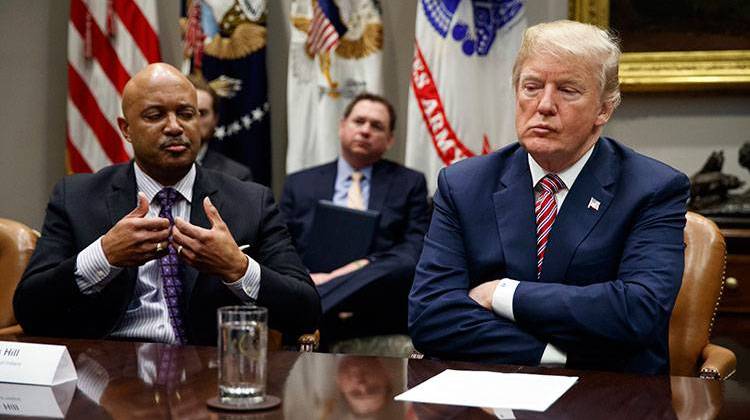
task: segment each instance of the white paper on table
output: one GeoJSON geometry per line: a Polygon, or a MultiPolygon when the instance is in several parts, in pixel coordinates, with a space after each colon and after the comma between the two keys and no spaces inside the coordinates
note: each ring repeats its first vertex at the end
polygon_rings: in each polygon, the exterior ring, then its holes
{"type": "Polygon", "coordinates": [[[515,409],[535,411],[545,411],[572,386],[577,382],[578,377],[513,373],[503,373],[483,371],[469,371],[448,369],[411,389],[395,397],[396,400],[417,402],[478,407],[515,409]]]}

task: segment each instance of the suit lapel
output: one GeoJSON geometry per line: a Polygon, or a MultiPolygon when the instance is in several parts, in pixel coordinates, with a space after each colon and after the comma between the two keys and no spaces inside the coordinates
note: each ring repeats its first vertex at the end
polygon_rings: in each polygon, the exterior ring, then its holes
{"type": "MultiPolygon", "coordinates": [[[[333,162],[320,167],[313,185],[310,186],[311,197],[324,197],[325,200],[332,200],[334,195],[335,183],[337,168],[337,161],[333,162]]],[[[318,198],[314,199],[317,203],[318,198]]]]}
{"type": "Polygon", "coordinates": [[[508,159],[508,167],[500,177],[499,188],[492,196],[495,212],[499,236],[505,260],[507,276],[514,279],[530,281],[536,280],[536,233],[534,210],[534,198],[531,183],[531,179],[526,152],[520,146],[515,153],[508,159]]]}
{"type": "Polygon", "coordinates": [[[137,205],[137,188],[135,178],[135,173],[133,168],[134,162],[132,162],[128,165],[123,165],[121,169],[112,176],[111,188],[106,197],[107,208],[110,221],[110,227],[114,225],[127,214],[131,212],[137,205]]]}
{"type": "Polygon", "coordinates": [[[556,220],[551,230],[542,270],[541,282],[564,282],[566,273],[571,260],[577,248],[588,235],[606,211],[613,198],[613,193],[620,168],[619,164],[608,144],[600,138],[589,160],[581,171],[558,213],[556,220]],[[598,209],[594,209],[589,205],[593,199],[599,202],[598,209]]]}
{"type": "Polygon", "coordinates": [[[389,176],[389,168],[386,163],[381,160],[375,163],[373,167],[371,179],[369,183],[370,187],[370,192],[368,208],[373,210],[382,211],[387,194],[391,186],[392,177],[389,176]]]}
{"type": "MultiPolygon", "coordinates": [[[[109,220],[109,226],[106,227],[107,231],[137,206],[137,188],[133,166],[135,164],[132,160],[129,164],[121,166],[118,171],[114,173],[111,179],[111,187],[105,198],[109,220]]],[[[126,292],[121,293],[119,305],[121,305],[121,312],[117,322],[113,324],[110,333],[119,324],[130,300],[132,298],[138,274],[138,267],[128,267],[118,276],[124,276],[123,279],[115,279],[114,281],[126,280],[128,284],[125,288],[126,292]]]]}
{"type": "MultiPolygon", "coordinates": [[[[210,197],[212,203],[216,207],[221,215],[224,202],[218,192],[219,189],[212,178],[206,176],[201,168],[196,166],[196,176],[193,188],[193,195],[191,204],[190,223],[203,228],[210,229],[211,227],[210,223],[203,207],[203,201],[205,197],[210,197]]],[[[196,282],[197,277],[199,273],[195,268],[185,265],[185,275],[183,281],[183,302],[188,302],[196,282]]]]}

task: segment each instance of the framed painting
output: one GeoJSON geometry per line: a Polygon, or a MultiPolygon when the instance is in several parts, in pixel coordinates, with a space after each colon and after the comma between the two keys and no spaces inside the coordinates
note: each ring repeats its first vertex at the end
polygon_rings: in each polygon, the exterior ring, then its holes
{"type": "Polygon", "coordinates": [[[620,68],[621,90],[633,92],[702,90],[750,90],[750,0],[569,0],[569,14],[571,19],[611,29],[620,38],[623,51],[620,68]]]}

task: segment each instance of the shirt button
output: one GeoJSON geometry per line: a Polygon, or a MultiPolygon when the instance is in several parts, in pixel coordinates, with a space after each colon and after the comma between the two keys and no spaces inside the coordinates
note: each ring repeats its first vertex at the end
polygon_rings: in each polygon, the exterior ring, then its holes
{"type": "Polygon", "coordinates": [[[96,273],[99,277],[103,277],[105,276],[105,272],[102,270],[97,270],[96,273]]]}

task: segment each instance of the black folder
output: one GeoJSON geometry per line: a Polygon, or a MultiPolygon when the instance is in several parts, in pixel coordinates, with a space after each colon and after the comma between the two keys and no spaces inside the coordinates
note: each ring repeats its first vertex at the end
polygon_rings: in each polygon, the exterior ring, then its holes
{"type": "Polygon", "coordinates": [[[358,210],[340,206],[326,200],[320,200],[316,205],[307,248],[303,257],[303,262],[311,273],[322,272],[329,272],[350,262],[367,256],[370,252],[379,223],[380,212],[372,210],[358,210]]]}

